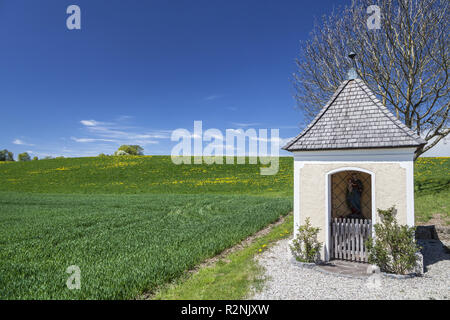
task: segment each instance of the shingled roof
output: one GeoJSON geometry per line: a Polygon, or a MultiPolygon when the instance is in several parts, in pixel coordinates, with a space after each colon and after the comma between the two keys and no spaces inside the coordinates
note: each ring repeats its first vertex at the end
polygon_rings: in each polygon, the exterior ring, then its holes
{"type": "Polygon", "coordinates": [[[419,147],[425,145],[426,141],[421,138],[414,132],[397,119],[376,97],[373,93],[361,79],[357,78],[343,81],[331,98],[311,123],[300,134],[285,145],[283,149],[290,151],[302,151],[348,149],[390,148],[419,147]]]}

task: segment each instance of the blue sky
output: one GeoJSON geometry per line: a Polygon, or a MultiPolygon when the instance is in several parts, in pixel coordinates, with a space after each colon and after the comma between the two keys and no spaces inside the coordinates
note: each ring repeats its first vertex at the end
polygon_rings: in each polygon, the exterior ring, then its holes
{"type": "Polygon", "coordinates": [[[120,144],[141,144],[147,154],[168,154],[176,143],[170,141],[170,133],[176,128],[185,128],[192,131],[194,120],[202,120],[204,129],[217,128],[224,131],[228,128],[279,128],[281,138],[286,139],[298,134],[302,122],[301,113],[295,107],[291,77],[295,69],[294,60],[298,53],[300,40],[306,40],[313,26],[314,19],[330,12],[337,3],[344,4],[350,1],[259,1],[247,0],[220,1],[216,0],[170,1],[42,0],[38,1],[0,0],[0,104],[2,119],[1,149],[6,148],[16,154],[26,151],[38,156],[89,156],[114,152],[120,144]],[[81,9],[81,30],[68,30],[66,26],[66,7],[76,3],[81,9]]]}

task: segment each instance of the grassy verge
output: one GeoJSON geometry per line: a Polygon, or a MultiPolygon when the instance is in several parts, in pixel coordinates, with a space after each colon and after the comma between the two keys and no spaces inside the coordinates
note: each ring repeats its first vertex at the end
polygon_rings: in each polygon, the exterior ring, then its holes
{"type": "Polygon", "coordinates": [[[292,207],[290,200],[249,196],[198,195],[58,195],[0,193],[0,224],[2,228],[0,235],[0,299],[130,299],[173,280],[202,262],[241,241],[291,211],[292,207]],[[66,287],[67,275],[66,268],[75,264],[81,268],[81,290],[70,290],[66,287]]]}
{"type": "Polygon", "coordinates": [[[289,215],[284,222],[272,228],[269,233],[261,237],[257,238],[250,244],[242,249],[225,256],[213,265],[204,267],[194,274],[188,274],[181,278],[177,282],[165,287],[156,293],[152,298],[157,299],[169,300],[178,299],[210,300],[243,299],[248,295],[250,288],[261,288],[262,281],[260,277],[263,271],[259,265],[254,261],[254,257],[267,249],[274,243],[279,240],[290,236],[293,228],[293,216],[289,215]]]}
{"type": "Polygon", "coordinates": [[[431,219],[437,214],[439,214],[443,220],[442,222],[447,225],[450,225],[450,192],[440,192],[435,194],[428,194],[416,196],[415,201],[415,210],[416,222],[427,222],[431,219]]]}
{"type": "Polygon", "coordinates": [[[450,157],[437,157],[435,158],[419,158],[415,164],[415,212],[416,222],[428,222],[433,216],[437,214],[441,216],[444,224],[450,225],[450,157]]]}

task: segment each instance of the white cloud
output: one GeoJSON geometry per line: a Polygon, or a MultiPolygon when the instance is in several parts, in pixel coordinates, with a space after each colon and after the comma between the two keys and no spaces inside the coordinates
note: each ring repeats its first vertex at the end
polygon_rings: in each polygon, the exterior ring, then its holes
{"type": "Polygon", "coordinates": [[[211,96],[206,96],[204,99],[204,100],[209,101],[215,100],[222,97],[222,95],[209,95],[211,96]]]}
{"type": "Polygon", "coordinates": [[[86,126],[96,126],[101,124],[101,123],[94,120],[81,120],[80,123],[86,126]]]}
{"type": "Polygon", "coordinates": [[[20,139],[16,139],[11,143],[18,145],[33,146],[35,145],[27,143],[20,139]]]}
{"type": "Polygon", "coordinates": [[[116,142],[115,140],[109,139],[103,139],[85,138],[81,138],[71,137],[71,141],[72,140],[76,142],[84,143],[91,142],[100,142],[98,141],[107,142],[116,142]]]}
{"type": "Polygon", "coordinates": [[[88,120],[82,120],[79,122],[83,125],[82,130],[84,131],[85,137],[72,137],[71,139],[76,142],[83,143],[96,143],[100,142],[109,143],[114,143],[115,145],[128,144],[138,144],[142,146],[159,144],[159,140],[164,139],[170,139],[171,130],[160,130],[148,129],[130,125],[124,125],[124,122],[130,122],[128,121],[134,117],[131,116],[120,116],[113,122],[105,122],[92,119],[88,120]]]}
{"type": "Polygon", "coordinates": [[[23,145],[25,143],[23,141],[19,139],[15,139],[13,142],[13,144],[19,145],[23,145]]]}
{"type": "Polygon", "coordinates": [[[262,124],[260,123],[245,123],[235,122],[231,122],[231,124],[237,127],[254,127],[259,126],[262,124]]]}
{"type": "Polygon", "coordinates": [[[120,121],[125,121],[133,119],[135,117],[128,115],[122,115],[116,118],[118,119],[115,120],[120,121]]]}

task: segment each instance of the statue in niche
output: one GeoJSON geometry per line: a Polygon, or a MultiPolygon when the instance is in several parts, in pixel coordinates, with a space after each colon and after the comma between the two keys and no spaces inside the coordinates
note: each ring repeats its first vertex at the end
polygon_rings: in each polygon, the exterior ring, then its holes
{"type": "Polygon", "coordinates": [[[347,191],[346,198],[348,207],[351,211],[351,213],[345,217],[348,218],[364,219],[361,209],[361,197],[363,190],[363,185],[361,181],[357,177],[356,173],[353,173],[348,181],[347,191]]]}

